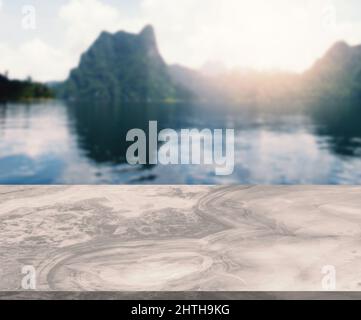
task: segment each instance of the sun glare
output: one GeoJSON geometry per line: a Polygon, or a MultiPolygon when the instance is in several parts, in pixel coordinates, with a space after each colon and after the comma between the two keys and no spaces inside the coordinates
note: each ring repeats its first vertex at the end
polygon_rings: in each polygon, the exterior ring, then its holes
{"type": "MultiPolygon", "coordinates": [[[[244,3],[238,1],[234,6],[228,6],[228,12],[224,13],[221,21],[223,34],[219,36],[223,45],[219,50],[217,58],[232,66],[239,65],[254,67],[260,69],[269,69],[276,68],[300,71],[308,67],[323,51],[327,45],[331,45],[330,35],[332,26],[332,17],[329,17],[329,25],[327,25],[327,8],[318,8],[288,3],[276,6],[270,2],[260,5],[257,1],[244,3]]],[[[328,14],[332,14],[331,9],[328,14]]]]}
{"type": "MultiPolygon", "coordinates": [[[[262,69],[283,69],[297,71],[302,71],[311,65],[334,42],[338,40],[339,34],[336,25],[336,11],[332,5],[321,0],[308,1],[304,0],[296,1],[277,0],[273,1],[256,0],[252,1],[230,0],[222,2],[211,0],[199,0],[197,5],[188,1],[190,5],[184,4],[182,9],[176,12],[166,9],[153,15],[156,26],[160,32],[160,44],[165,54],[166,58],[170,58],[171,62],[181,62],[193,67],[201,66],[206,60],[219,61],[230,67],[238,66],[262,69]],[[177,39],[176,43],[170,40],[171,35],[177,39]]],[[[164,4],[163,0],[152,0],[152,5],[158,2],[164,4]]]]}

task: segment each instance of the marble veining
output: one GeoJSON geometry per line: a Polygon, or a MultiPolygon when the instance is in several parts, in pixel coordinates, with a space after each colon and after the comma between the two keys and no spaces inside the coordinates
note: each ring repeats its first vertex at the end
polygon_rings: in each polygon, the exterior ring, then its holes
{"type": "Polygon", "coordinates": [[[322,267],[330,265],[337,269],[337,290],[361,291],[361,187],[350,186],[171,186],[0,186],[0,291],[21,290],[21,266],[32,265],[36,270],[38,291],[119,291],[124,292],[185,291],[322,291],[322,267]]]}

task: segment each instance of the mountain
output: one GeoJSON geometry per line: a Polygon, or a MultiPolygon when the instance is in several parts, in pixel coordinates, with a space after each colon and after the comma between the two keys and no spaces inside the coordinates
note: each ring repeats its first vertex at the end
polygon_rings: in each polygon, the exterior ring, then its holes
{"type": "Polygon", "coordinates": [[[152,26],[147,26],[138,34],[133,34],[121,31],[114,34],[102,32],[98,38],[92,45],[81,57],[79,66],[71,72],[67,81],[61,86],[60,91],[61,96],[67,98],[94,100],[95,99],[125,102],[157,102],[184,99],[188,97],[188,92],[173,82],[169,74],[168,67],[161,56],[158,49],[154,31],[152,26]]]}
{"type": "Polygon", "coordinates": [[[320,97],[355,98],[361,98],[361,45],[357,46],[350,46],[344,42],[336,42],[326,53],[322,58],[317,61],[312,68],[303,75],[303,78],[305,93],[313,96],[320,97]]]}
{"type": "Polygon", "coordinates": [[[53,92],[46,86],[42,84],[34,82],[30,80],[23,81],[19,80],[11,80],[5,75],[0,75],[0,101],[7,101],[27,99],[52,98],[53,92]]]}
{"type": "Polygon", "coordinates": [[[313,119],[317,126],[316,130],[318,135],[327,137],[332,148],[335,153],[345,156],[355,156],[359,150],[356,137],[361,137],[361,127],[359,123],[361,118],[361,46],[351,46],[344,42],[337,42],[306,72],[302,76],[302,84],[299,91],[299,96],[303,97],[307,106],[306,111],[313,119]]]}

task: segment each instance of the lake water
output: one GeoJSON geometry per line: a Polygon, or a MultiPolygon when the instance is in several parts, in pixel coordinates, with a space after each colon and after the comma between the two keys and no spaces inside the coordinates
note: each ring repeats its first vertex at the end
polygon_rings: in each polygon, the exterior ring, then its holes
{"type": "Polygon", "coordinates": [[[0,184],[361,184],[361,141],[360,118],[346,121],[339,117],[312,116],[300,113],[278,113],[254,111],[244,108],[211,107],[195,105],[142,105],[110,106],[68,105],[60,101],[50,101],[27,104],[21,103],[0,104],[0,184]],[[124,140],[128,129],[137,128],[147,129],[149,120],[157,120],[159,129],[168,128],[179,130],[189,128],[210,129],[234,128],[236,136],[235,147],[235,169],[233,175],[223,177],[215,175],[214,167],[208,166],[129,166],[125,160],[125,153],[129,144],[124,140]]]}

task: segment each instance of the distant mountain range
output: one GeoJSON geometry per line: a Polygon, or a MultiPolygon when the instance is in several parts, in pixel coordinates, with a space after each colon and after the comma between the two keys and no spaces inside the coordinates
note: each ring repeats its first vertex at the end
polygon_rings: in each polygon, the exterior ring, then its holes
{"type": "Polygon", "coordinates": [[[322,58],[316,61],[312,67],[302,74],[282,72],[268,72],[233,70],[214,76],[207,75],[179,66],[170,66],[170,72],[174,81],[181,84],[192,92],[194,96],[201,100],[221,102],[226,101],[238,104],[267,107],[272,106],[290,108],[289,100],[296,101],[304,105],[312,106],[321,100],[325,101],[346,99],[352,101],[353,107],[356,100],[361,102],[361,46],[350,46],[344,42],[338,42],[330,48],[322,58]]]}
{"type": "Polygon", "coordinates": [[[301,75],[287,72],[263,72],[247,70],[229,70],[218,67],[217,72],[197,71],[178,65],[167,66],[159,52],[153,26],[146,26],[138,35],[120,31],[113,34],[104,31],[81,57],[79,65],[71,71],[67,81],[60,83],[48,83],[47,86],[24,81],[12,81],[0,75],[0,99],[12,99],[32,97],[51,97],[51,90],[55,90],[58,97],[72,100],[105,101],[128,103],[141,102],[167,102],[195,100],[211,103],[225,102],[237,104],[257,106],[289,106],[289,101],[311,101],[319,99],[361,99],[361,46],[350,46],[344,42],[338,42],[333,46],[307,71],[301,75]]]}
{"type": "Polygon", "coordinates": [[[58,86],[58,94],[61,98],[80,100],[101,100],[121,102],[156,102],[193,100],[211,102],[252,103],[256,102],[260,104],[286,92],[289,93],[295,90],[298,79],[296,75],[286,73],[282,74],[255,72],[240,73],[236,71],[226,71],[222,74],[222,68],[217,68],[217,72],[211,72],[194,70],[178,65],[167,65],[160,54],[157,45],[155,33],[152,26],[147,26],[138,34],[133,34],[121,31],[113,34],[103,31],[97,39],[81,57],[78,67],[72,70],[69,77],[62,85],[58,86]]]}

